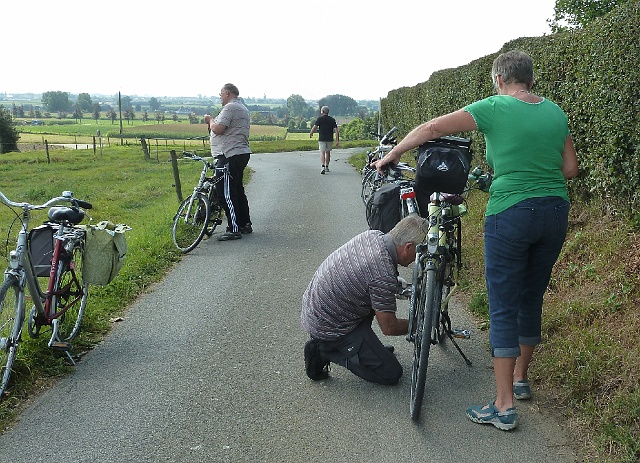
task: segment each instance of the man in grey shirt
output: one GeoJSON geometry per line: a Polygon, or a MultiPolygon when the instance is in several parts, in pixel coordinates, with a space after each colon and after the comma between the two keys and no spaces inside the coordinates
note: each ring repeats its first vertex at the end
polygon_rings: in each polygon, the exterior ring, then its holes
{"type": "MultiPolygon", "coordinates": [[[[242,238],[242,234],[252,233],[252,224],[250,218],[249,207],[242,181],[244,169],[248,164],[251,152],[248,139],[250,131],[250,113],[239,97],[239,89],[234,85],[229,83],[224,85],[220,92],[223,107],[220,113],[214,118],[208,114],[203,117],[210,130],[210,142],[212,155],[216,160],[216,166],[221,167],[228,163],[229,174],[224,181],[218,183],[218,194],[226,213],[228,224],[226,232],[217,239],[221,241],[233,240],[242,238]]],[[[216,171],[216,176],[224,175],[216,171]]]]}
{"type": "Polygon", "coordinates": [[[381,384],[395,384],[402,375],[402,367],[389,348],[385,347],[372,329],[372,322],[375,317],[384,335],[393,336],[407,335],[409,320],[396,318],[396,295],[398,291],[398,265],[407,266],[415,260],[416,245],[424,241],[427,227],[423,218],[415,214],[402,219],[387,235],[377,230],[368,230],[358,235],[329,255],[319,267],[303,295],[301,319],[302,326],[311,338],[304,347],[306,374],[313,380],[328,378],[328,363],[333,362],[339,364],[365,380],[381,384]]]}

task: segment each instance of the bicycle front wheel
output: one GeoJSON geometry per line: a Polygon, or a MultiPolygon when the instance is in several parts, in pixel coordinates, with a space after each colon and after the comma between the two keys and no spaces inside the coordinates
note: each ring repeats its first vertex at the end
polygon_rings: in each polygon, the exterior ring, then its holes
{"type": "Polygon", "coordinates": [[[172,236],[174,243],[179,250],[186,253],[194,249],[202,239],[210,218],[210,204],[208,199],[203,193],[199,193],[194,196],[190,196],[182,202],[174,218],[172,232],[172,236]]]}
{"type": "Polygon", "coordinates": [[[414,342],[414,351],[411,378],[410,411],[412,420],[417,421],[420,415],[424,393],[426,378],[426,374],[434,324],[434,320],[438,316],[439,311],[435,305],[435,297],[437,285],[437,277],[435,269],[427,269],[421,283],[420,296],[414,342]]]}
{"type": "Polygon", "coordinates": [[[24,319],[24,305],[21,299],[22,291],[17,280],[13,277],[9,277],[4,280],[0,286],[0,401],[8,385],[12,369],[21,335],[22,326],[24,319]]]}
{"type": "Polygon", "coordinates": [[[77,244],[69,254],[65,254],[60,260],[52,297],[51,306],[59,316],[58,331],[58,337],[60,341],[70,341],[79,334],[88,296],[88,283],[84,282],[82,276],[83,248],[82,244],[77,244]]]}
{"type": "Polygon", "coordinates": [[[368,200],[371,195],[380,182],[381,181],[376,181],[376,175],[377,171],[374,169],[368,169],[363,175],[361,193],[361,197],[364,204],[367,205],[368,200]]]}

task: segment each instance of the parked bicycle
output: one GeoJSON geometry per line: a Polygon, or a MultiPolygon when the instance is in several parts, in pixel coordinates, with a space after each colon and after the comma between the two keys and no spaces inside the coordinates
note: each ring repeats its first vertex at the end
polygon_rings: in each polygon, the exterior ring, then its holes
{"type": "Polygon", "coordinates": [[[398,129],[395,126],[383,135],[371,132],[379,141],[379,145],[372,151],[367,151],[367,160],[362,171],[362,182],[361,197],[363,202],[366,206],[368,200],[373,191],[379,187],[382,182],[382,178],[378,177],[376,169],[370,167],[371,163],[381,158],[390,151],[397,143],[397,139],[391,135],[398,129]]]}
{"type": "Polygon", "coordinates": [[[31,337],[38,337],[46,326],[51,329],[48,347],[65,352],[71,363],[75,363],[69,353],[71,346],[69,342],[78,335],[85,310],[88,294],[88,284],[82,277],[83,256],[86,240],[86,230],[76,226],[88,215],[85,210],[91,208],[91,204],[74,198],[72,191],[64,191],[60,197],[55,197],[40,205],[11,201],[0,191],[0,198],[15,214],[20,223],[16,246],[9,254],[9,267],[5,270],[0,292],[0,396],[1,399],[8,385],[17,351],[21,338],[25,317],[27,288],[34,306],[28,316],[28,332],[31,337]],[[30,229],[31,211],[49,208],[48,215],[49,221],[42,226],[30,229]],[[36,239],[44,243],[44,249],[48,248],[44,257],[34,250],[36,239]],[[48,277],[48,283],[44,292],[37,277],[48,277]],[[58,205],[62,203],[70,203],[71,207],[58,205]]]}
{"type": "Polygon", "coordinates": [[[425,243],[419,244],[416,248],[416,262],[413,273],[410,302],[409,325],[407,340],[414,345],[411,379],[410,408],[411,419],[415,420],[419,418],[424,394],[429,355],[431,345],[441,343],[449,338],[468,366],[472,364],[459,347],[455,339],[471,337],[468,329],[453,329],[448,309],[448,304],[457,287],[462,264],[461,241],[461,217],[468,212],[464,203],[466,196],[471,189],[477,188],[487,192],[493,178],[477,166],[469,175],[469,179],[474,183],[461,194],[433,193],[428,208],[428,217],[429,227],[425,243]]]}
{"type": "Polygon", "coordinates": [[[173,220],[172,239],[177,248],[184,253],[191,251],[199,244],[205,234],[210,237],[214,232],[217,226],[223,223],[224,209],[219,203],[216,188],[217,183],[229,177],[228,163],[221,167],[217,167],[207,160],[193,153],[184,151],[182,156],[204,163],[198,183],[194,188],[192,194],[181,203],[173,220]],[[214,175],[208,176],[211,170],[214,175]]]}
{"type": "Polygon", "coordinates": [[[415,189],[415,169],[406,163],[401,162],[397,164],[385,166],[385,174],[381,175],[375,170],[372,191],[366,202],[365,211],[367,222],[371,229],[377,229],[387,232],[398,222],[403,218],[411,214],[420,214],[419,206],[417,201],[415,189]]]}

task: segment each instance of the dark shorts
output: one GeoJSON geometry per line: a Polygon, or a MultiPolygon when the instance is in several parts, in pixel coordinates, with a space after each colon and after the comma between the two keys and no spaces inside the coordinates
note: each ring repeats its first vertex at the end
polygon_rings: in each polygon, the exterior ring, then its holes
{"type": "Polygon", "coordinates": [[[395,355],[388,350],[373,331],[371,326],[373,318],[373,314],[358,325],[354,331],[334,341],[319,341],[319,346],[323,356],[330,361],[346,368],[356,375],[370,382],[387,385],[396,384],[402,375],[403,369],[395,355]]]}

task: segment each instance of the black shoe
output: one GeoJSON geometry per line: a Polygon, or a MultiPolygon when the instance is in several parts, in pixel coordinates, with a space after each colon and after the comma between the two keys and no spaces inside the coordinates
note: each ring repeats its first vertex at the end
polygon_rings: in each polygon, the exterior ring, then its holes
{"type": "Polygon", "coordinates": [[[394,352],[395,349],[393,345],[387,345],[383,346],[391,353],[395,353],[394,352]]]}
{"type": "Polygon", "coordinates": [[[316,340],[310,339],[312,340],[307,341],[304,347],[305,370],[308,377],[315,381],[326,379],[328,378],[329,362],[323,359],[316,340]]]}
{"type": "Polygon", "coordinates": [[[248,224],[243,227],[240,227],[239,229],[242,235],[243,234],[249,234],[253,232],[251,224],[248,224]]]}
{"type": "Polygon", "coordinates": [[[242,236],[241,232],[232,232],[228,231],[218,237],[218,241],[224,241],[241,239],[243,237],[242,236]]]}

